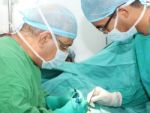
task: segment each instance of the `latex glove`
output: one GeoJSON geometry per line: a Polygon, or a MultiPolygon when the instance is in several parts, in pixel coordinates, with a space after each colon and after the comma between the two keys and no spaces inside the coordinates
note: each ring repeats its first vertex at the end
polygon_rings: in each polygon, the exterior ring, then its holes
{"type": "Polygon", "coordinates": [[[115,92],[111,93],[100,87],[96,87],[95,89],[88,94],[87,99],[89,103],[90,100],[90,105],[92,103],[96,103],[102,105],[110,106],[117,107],[121,106],[122,102],[122,96],[120,92],[115,92]]]}
{"type": "Polygon", "coordinates": [[[53,96],[49,96],[47,97],[46,98],[46,103],[48,108],[52,110],[54,110],[60,108],[66,104],[70,99],[72,97],[68,98],[62,97],[53,96]]]}
{"type": "Polygon", "coordinates": [[[88,105],[86,101],[84,100],[81,101],[81,103],[77,103],[76,100],[76,98],[71,99],[64,107],[63,107],[54,111],[53,113],[87,113],[88,109],[88,105]]]}

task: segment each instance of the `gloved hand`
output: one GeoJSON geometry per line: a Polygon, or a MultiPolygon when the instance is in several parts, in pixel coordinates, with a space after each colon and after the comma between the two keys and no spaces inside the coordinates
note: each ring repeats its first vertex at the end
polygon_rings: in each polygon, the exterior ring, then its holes
{"type": "Polygon", "coordinates": [[[110,106],[117,107],[121,106],[122,102],[122,96],[120,92],[115,92],[111,93],[100,87],[96,87],[95,89],[88,94],[87,98],[88,102],[91,101],[90,103],[96,103],[102,105],[110,106]]]}
{"type": "Polygon", "coordinates": [[[66,98],[68,97],[61,97],[53,96],[50,96],[46,97],[46,103],[48,108],[52,110],[54,110],[60,108],[66,104],[70,99],[72,97],[68,98],[70,97],[66,98]]]}
{"type": "Polygon", "coordinates": [[[88,105],[86,101],[84,100],[82,100],[79,104],[76,100],[76,98],[71,99],[64,107],[63,107],[54,111],[53,113],[87,113],[88,107],[88,105]]]}

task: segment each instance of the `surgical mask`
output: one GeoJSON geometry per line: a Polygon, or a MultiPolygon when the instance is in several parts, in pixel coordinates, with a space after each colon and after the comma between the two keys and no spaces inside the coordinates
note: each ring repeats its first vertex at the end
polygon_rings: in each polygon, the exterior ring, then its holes
{"type": "MultiPolygon", "coordinates": [[[[137,30],[135,26],[140,22],[144,15],[146,10],[146,6],[144,6],[143,10],[140,16],[135,23],[128,31],[124,32],[122,32],[117,29],[118,17],[118,13],[117,14],[115,21],[114,28],[111,32],[108,33],[107,38],[113,41],[124,41],[130,38],[132,38],[133,35],[137,33],[137,30]]],[[[117,13],[118,11],[117,9],[117,13]]]]}
{"type": "Polygon", "coordinates": [[[39,13],[41,16],[45,24],[47,25],[48,29],[52,36],[52,38],[55,44],[57,49],[56,54],[54,58],[54,59],[47,61],[44,60],[32,47],[25,39],[22,34],[18,31],[16,31],[16,32],[21,39],[30,49],[42,62],[42,64],[41,68],[46,69],[50,69],[55,68],[59,66],[64,63],[68,55],[68,54],[67,52],[63,52],[63,51],[59,49],[58,44],[56,38],[47,22],[43,14],[40,9],[38,9],[39,13]]]}
{"type": "Polygon", "coordinates": [[[68,55],[68,53],[66,53],[58,49],[56,53],[55,58],[49,61],[45,62],[42,63],[42,68],[46,69],[50,69],[55,68],[62,64],[63,64],[66,59],[68,55]]]}

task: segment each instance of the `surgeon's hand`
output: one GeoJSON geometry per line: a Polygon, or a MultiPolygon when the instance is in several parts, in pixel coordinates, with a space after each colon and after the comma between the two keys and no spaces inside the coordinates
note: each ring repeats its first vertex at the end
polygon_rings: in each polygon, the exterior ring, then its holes
{"type": "Polygon", "coordinates": [[[71,99],[64,107],[63,107],[54,111],[53,113],[87,113],[88,107],[88,105],[86,101],[84,100],[82,100],[79,104],[76,100],[76,98],[71,99]]]}
{"type": "Polygon", "coordinates": [[[66,104],[71,98],[71,96],[67,98],[68,97],[63,97],[53,96],[50,96],[46,97],[46,103],[48,108],[52,110],[54,110],[60,108],[66,104]]]}
{"type": "Polygon", "coordinates": [[[100,87],[96,87],[95,89],[88,94],[87,99],[89,103],[90,101],[90,105],[92,103],[96,103],[102,105],[110,106],[117,107],[121,106],[122,102],[122,96],[120,92],[115,92],[111,93],[100,87]]]}

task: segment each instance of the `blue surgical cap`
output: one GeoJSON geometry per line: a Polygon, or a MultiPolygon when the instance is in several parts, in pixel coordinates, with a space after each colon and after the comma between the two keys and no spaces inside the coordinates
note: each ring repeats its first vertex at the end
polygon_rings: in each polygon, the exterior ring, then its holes
{"type": "Polygon", "coordinates": [[[90,22],[94,22],[99,21],[109,16],[120,6],[125,5],[129,5],[135,1],[136,0],[81,0],[81,6],[85,16],[86,16],[86,17],[90,22]]]}
{"type": "Polygon", "coordinates": [[[141,4],[148,6],[150,6],[150,0],[138,0],[142,3],[141,4]]]}
{"type": "Polygon", "coordinates": [[[26,23],[34,27],[43,30],[47,30],[48,32],[48,26],[45,25],[43,20],[42,19],[42,18],[38,11],[38,9],[39,7],[52,30],[55,35],[57,35],[68,38],[75,39],[77,35],[77,24],[75,16],[66,8],[63,6],[56,4],[48,3],[46,4],[42,4],[38,5],[38,8],[36,7],[27,9],[23,11],[21,11],[22,16],[23,14],[23,19],[24,23],[26,23]]]}

